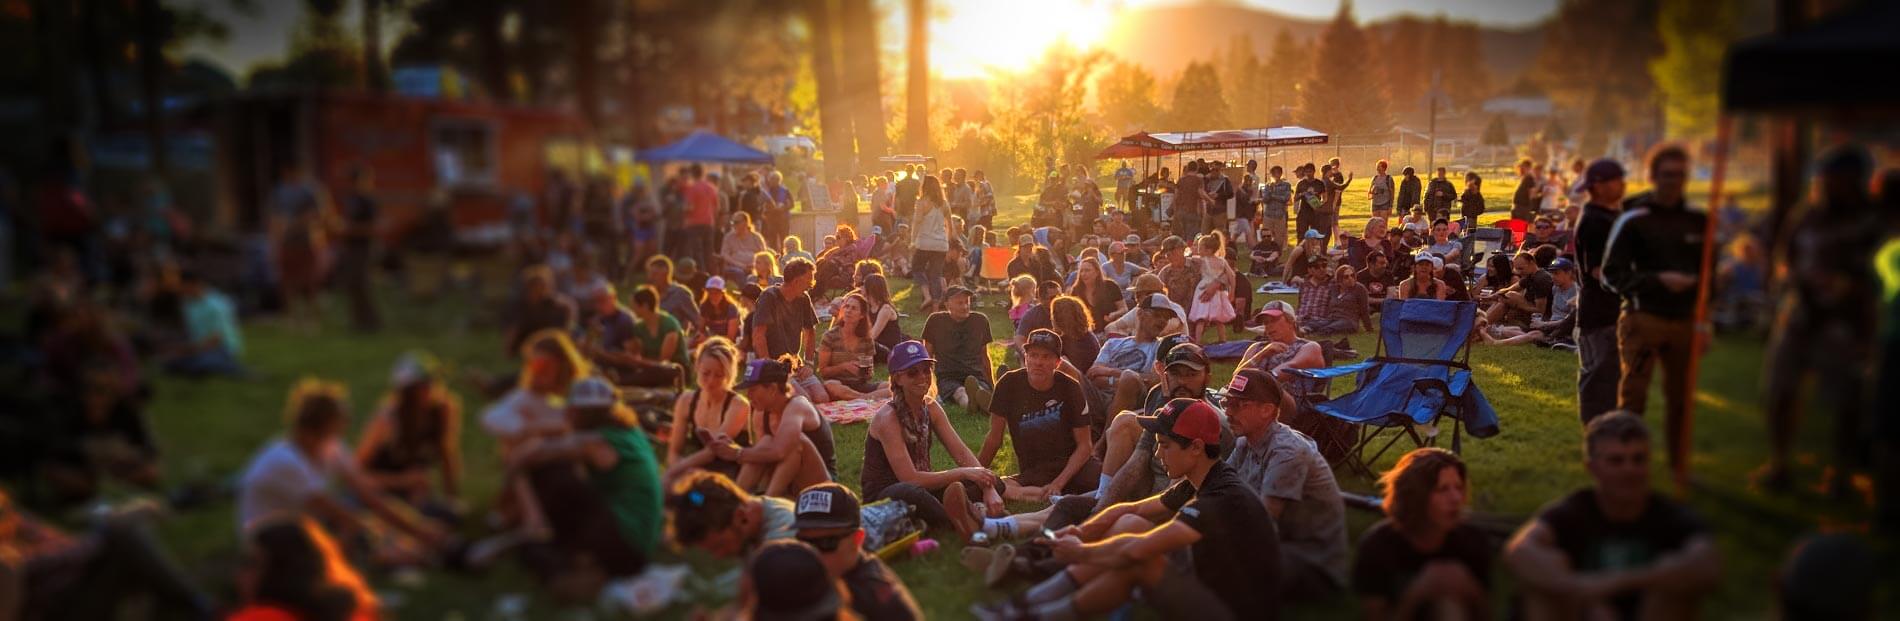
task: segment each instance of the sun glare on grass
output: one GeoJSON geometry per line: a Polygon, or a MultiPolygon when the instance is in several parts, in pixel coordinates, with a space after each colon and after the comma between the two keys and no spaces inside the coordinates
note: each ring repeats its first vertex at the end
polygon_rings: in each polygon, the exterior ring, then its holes
{"type": "Polygon", "coordinates": [[[1101,45],[1120,3],[1090,0],[963,0],[952,3],[941,3],[938,15],[932,20],[930,34],[931,70],[946,77],[961,78],[986,76],[994,71],[1013,72],[1032,66],[1053,46],[1064,45],[1080,50],[1089,50],[1101,45]]]}

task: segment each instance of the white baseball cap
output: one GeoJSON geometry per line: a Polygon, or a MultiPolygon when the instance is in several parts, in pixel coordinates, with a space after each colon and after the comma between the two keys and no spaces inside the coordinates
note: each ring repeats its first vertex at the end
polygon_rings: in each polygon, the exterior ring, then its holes
{"type": "Polygon", "coordinates": [[[617,389],[604,379],[597,377],[588,377],[574,383],[569,391],[568,400],[570,405],[576,407],[605,407],[614,405],[618,403],[617,389]]]}
{"type": "Polygon", "coordinates": [[[721,290],[725,288],[726,284],[724,279],[719,276],[713,276],[708,278],[703,287],[705,289],[710,289],[721,290]]]}

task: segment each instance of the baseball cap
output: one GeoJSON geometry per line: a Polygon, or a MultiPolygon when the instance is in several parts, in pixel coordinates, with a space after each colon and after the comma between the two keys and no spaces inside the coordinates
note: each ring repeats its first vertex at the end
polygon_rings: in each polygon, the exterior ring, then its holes
{"type": "Polygon", "coordinates": [[[1228,399],[1236,399],[1277,404],[1281,401],[1283,392],[1276,379],[1270,372],[1256,368],[1247,368],[1237,372],[1226,388],[1225,394],[1228,399]]]}
{"type": "Polygon", "coordinates": [[[796,501],[794,529],[858,528],[861,522],[859,499],[851,490],[835,482],[816,484],[800,493],[796,501]]]}
{"type": "Polygon", "coordinates": [[[784,383],[789,379],[790,371],[786,365],[774,360],[754,360],[747,365],[741,380],[734,389],[742,389],[761,384],[776,383],[784,383]]]}
{"type": "Polygon", "coordinates": [[[1256,323],[1264,324],[1264,316],[1283,317],[1297,324],[1297,314],[1290,304],[1282,300],[1270,300],[1262,304],[1254,317],[1256,323]]]}
{"type": "Polygon", "coordinates": [[[1592,162],[1586,169],[1583,175],[1579,177],[1572,189],[1573,192],[1587,192],[1592,184],[1604,181],[1623,178],[1625,174],[1623,167],[1615,160],[1608,158],[1602,158],[1592,162]]]}
{"type": "Polygon", "coordinates": [[[1171,235],[1162,240],[1162,246],[1163,250],[1168,251],[1187,247],[1187,243],[1181,236],[1171,235]]]}
{"type": "Polygon", "coordinates": [[[1168,351],[1164,359],[1164,368],[1174,366],[1178,364],[1187,366],[1196,370],[1206,370],[1208,366],[1208,359],[1202,347],[1196,343],[1186,342],[1175,346],[1168,351]]]}
{"type": "Polygon", "coordinates": [[[1559,257],[1552,262],[1548,268],[1552,271],[1561,270],[1574,271],[1576,266],[1572,260],[1566,257],[1559,257]]]}
{"type": "Polygon", "coordinates": [[[1154,416],[1137,416],[1137,421],[1145,430],[1185,441],[1198,440],[1209,446],[1219,446],[1221,431],[1220,414],[1207,402],[1199,399],[1177,398],[1167,403],[1154,416]]]}
{"type": "Polygon", "coordinates": [[[843,606],[839,591],[815,548],[806,543],[794,540],[775,540],[762,545],[753,556],[748,568],[756,604],[750,618],[760,621],[798,621],[833,618],[843,606]]]}
{"type": "Polygon", "coordinates": [[[1303,235],[1303,239],[1324,239],[1325,235],[1310,227],[1303,235]]]}
{"type": "Polygon", "coordinates": [[[1034,239],[1033,235],[1027,234],[1023,234],[1018,237],[1017,243],[1019,246],[1026,245],[1034,245],[1034,239]]]}
{"type": "Polygon", "coordinates": [[[1178,345],[1193,342],[1191,338],[1184,333],[1178,332],[1161,337],[1158,341],[1155,355],[1157,360],[1165,360],[1169,353],[1178,345]]]}
{"type": "Polygon", "coordinates": [[[704,289],[713,290],[724,290],[726,283],[722,276],[712,276],[707,279],[703,286],[704,289]]]}
{"type": "Polygon", "coordinates": [[[607,407],[618,403],[617,389],[610,383],[600,377],[588,377],[574,383],[568,393],[568,404],[575,407],[607,407]]]}
{"type": "Polygon", "coordinates": [[[390,383],[395,386],[403,387],[434,378],[439,368],[439,364],[435,357],[425,352],[413,351],[404,353],[392,367],[390,383]]]}
{"type": "Polygon", "coordinates": [[[872,225],[871,231],[873,235],[883,235],[883,227],[880,225],[872,225]]]}
{"type": "Polygon", "coordinates": [[[1178,308],[1164,293],[1153,293],[1142,299],[1138,307],[1143,310],[1164,310],[1179,315],[1178,308]]]}
{"type": "Polygon", "coordinates": [[[974,295],[974,292],[970,289],[961,285],[952,285],[945,290],[945,300],[951,299],[961,295],[974,295]]]}
{"type": "Polygon", "coordinates": [[[916,340],[906,340],[893,347],[889,356],[888,366],[890,373],[896,373],[904,371],[917,364],[924,362],[935,362],[923,344],[916,340]]]}
{"type": "Polygon", "coordinates": [[[1045,328],[1039,328],[1028,333],[1024,346],[1025,350],[1034,347],[1044,348],[1052,354],[1061,355],[1063,347],[1063,343],[1059,334],[1052,330],[1045,328]]]}
{"type": "Polygon", "coordinates": [[[1143,273],[1135,278],[1132,282],[1129,288],[1129,292],[1139,295],[1143,293],[1151,293],[1160,292],[1165,290],[1165,285],[1158,275],[1151,273],[1143,273]]]}
{"type": "Polygon", "coordinates": [[[1139,245],[1143,243],[1142,238],[1137,234],[1130,233],[1123,241],[1129,246],[1139,245]]]}

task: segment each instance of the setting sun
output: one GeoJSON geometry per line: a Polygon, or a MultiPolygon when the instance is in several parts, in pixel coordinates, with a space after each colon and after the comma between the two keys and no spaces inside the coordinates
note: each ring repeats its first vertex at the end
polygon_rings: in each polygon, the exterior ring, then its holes
{"type": "Polygon", "coordinates": [[[931,71],[953,78],[983,76],[993,70],[1014,71],[1032,64],[1053,46],[1062,44],[1084,51],[1098,46],[1122,3],[1090,0],[969,0],[955,3],[943,3],[931,25],[931,71]]]}

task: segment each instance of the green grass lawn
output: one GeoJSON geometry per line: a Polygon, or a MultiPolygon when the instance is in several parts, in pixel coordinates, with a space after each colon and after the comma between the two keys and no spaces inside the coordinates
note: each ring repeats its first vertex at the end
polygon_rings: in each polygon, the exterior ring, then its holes
{"type": "MultiPolygon", "coordinates": [[[[262,442],[280,432],[285,390],[299,377],[311,375],[347,382],[359,423],[385,390],[388,365],[404,350],[423,349],[439,355],[458,379],[466,371],[505,372],[498,331],[482,311],[493,304],[459,298],[422,300],[384,298],[391,325],[381,336],[358,336],[345,331],[339,305],[333,303],[322,336],[308,336],[268,319],[248,325],[249,359],[258,376],[247,380],[184,381],[160,378],[152,412],[170,475],[185,478],[233,477],[262,442]]],[[[1764,429],[1756,398],[1763,348],[1758,338],[1722,339],[1709,357],[1697,397],[1694,470],[1700,484],[1690,501],[1717,527],[1725,560],[1725,583],[1713,601],[1713,619],[1756,615],[1770,603],[1770,575],[1794,537],[1814,529],[1850,527],[1865,520],[1866,510],[1804,492],[1785,497],[1765,497],[1747,490],[1745,474],[1765,457],[1764,429]]],[[[1503,434],[1491,439],[1465,442],[1464,454],[1472,469],[1473,511],[1519,517],[1587,480],[1579,463],[1579,430],[1574,409],[1574,355],[1544,349],[1480,347],[1472,357],[1476,375],[1502,417],[1503,434]]],[[[535,592],[526,576],[505,565],[481,577],[432,572],[421,585],[400,586],[378,579],[378,591],[402,600],[390,612],[403,619],[486,619],[498,597],[535,592]]],[[[230,501],[176,516],[162,526],[162,537],[196,575],[227,595],[238,553],[230,501]]],[[[934,556],[895,564],[931,618],[963,618],[969,602],[999,598],[954,561],[959,546],[948,541],[934,556]]],[[[487,437],[474,424],[464,425],[468,500],[480,507],[494,496],[499,466],[487,437]]],[[[836,427],[841,477],[855,488],[865,431],[864,425],[836,427]]],[[[1825,419],[1809,421],[1803,428],[1801,477],[1812,480],[1819,471],[1814,452],[1824,445],[1825,419]]],[[[1344,600],[1297,611],[1296,617],[1341,618],[1356,616],[1356,607],[1344,600]]],[[[902,280],[898,295],[908,333],[921,332],[914,291],[902,280]]],[[[966,442],[978,443],[988,424],[952,408],[952,417],[966,442]]],[[[1009,333],[998,295],[981,298],[998,335],[1009,333]]],[[[577,618],[586,611],[557,609],[537,600],[533,617],[577,618]]],[[[1353,492],[1372,492],[1372,482],[1341,472],[1341,485],[1353,492]]],[[[457,382],[471,418],[482,409],[465,382],[457,382]]],[[[1354,511],[1348,520],[1356,537],[1376,516],[1354,511]]],[[[688,559],[708,577],[729,566],[696,557],[688,559]]],[[[1216,366],[1217,384],[1231,376],[1232,362],[1216,366]]],[[[1360,351],[1372,352],[1372,335],[1352,339],[1360,351]]],[[[1013,469],[1007,448],[997,467],[1013,469]]],[[[934,458],[941,464],[949,462],[939,448],[934,458]]],[[[700,596],[699,603],[714,604],[716,597],[700,596]]],[[[1658,455],[1657,482],[1665,480],[1658,455]]],[[[684,616],[688,605],[670,611],[684,616]]]]}

